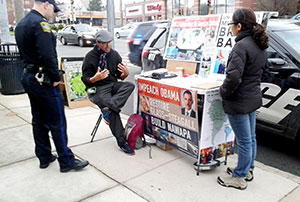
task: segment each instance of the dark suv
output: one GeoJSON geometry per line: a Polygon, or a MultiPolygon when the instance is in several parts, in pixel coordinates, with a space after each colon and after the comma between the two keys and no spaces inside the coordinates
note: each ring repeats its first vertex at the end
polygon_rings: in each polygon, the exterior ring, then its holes
{"type": "MultiPolygon", "coordinates": [[[[264,77],[261,84],[263,100],[263,105],[257,112],[257,128],[267,130],[279,135],[284,136],[291,139],[300,141],[300,123],[299,119],[300,115],[300,36],[300,21],[270,19],[268,23],[267,30],[269,37],[269,48],[267,49],[269,65],[269,71],[268,76],[264,77]]],[[[145,46],[143,57],[143,65],[142,69],[145,71],[166,67],[166,61],[163,59],[164,49],[145,48],[149,46],[145,46]]],[[[154,44],[160,40],[164,41],[168,34],[168,31],[156,31],[161,34],[153,35],[147,44],[154,44]]],[[[166,47],[166,41],[164,45],[166,47]]]]}
{"type": "Polygon", "coordinates": [[[267,28],[267,32],[269,36],[269,43],[270,47],[267,49],[269,65],[269,73],[267,77],[263,78],[261,86],[262,87],[263,105],[257,112],[257,124],[258,128],[267,130],[280,135],[293,139],[300,140],[300,123],[299,119],[300,115],[300,36],[300,21],[280,20],[269,20],[267,28]]]}
{"type": "Polygon", "coordinates": [[[139,23],[135,29],[128,38],[129,53],[128,56],[130,62],[136,65],[141,66],[142,64],[141,59],[142,51],[145,45],[150,37],[156,29],[156,25],[158,24],[168,22],[166,21],[150,21],[152,22],[147,22],[139,23]]]}

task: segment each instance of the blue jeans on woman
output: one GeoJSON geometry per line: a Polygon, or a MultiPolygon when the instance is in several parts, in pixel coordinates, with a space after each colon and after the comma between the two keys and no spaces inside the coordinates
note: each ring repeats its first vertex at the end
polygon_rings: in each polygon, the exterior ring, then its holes
{"type": "Polygon", "coordinates": [[[254,161],[256,157],[257,146],[256,141],[256,132],[255,134],[256,126],[256,113],[255,111],[247,114],[227,114],[230,123],[233,130],[235,134],[236,140],[237,146],[238,144],[238,163],[236,168],[234,169],[233,176],[241,178],[242,177],[247,177],[249,170],[254,168],[254,161]]]}

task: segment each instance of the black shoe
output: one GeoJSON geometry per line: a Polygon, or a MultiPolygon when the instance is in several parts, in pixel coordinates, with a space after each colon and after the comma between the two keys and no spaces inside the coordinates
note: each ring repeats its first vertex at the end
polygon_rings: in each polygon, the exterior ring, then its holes
{"type": "Polygon", "coordinates": [[[41,163],[39,167],[42,169],[43,169],[47,168],[50,164],[50,163],[54,162],[57,158],[57,156],[56,155],[52,155],[50,159],[47,163],[42,164],[41,163]]]}
{"type": "Polygon", "coordinates": [[[88,164],[89,166],[89,162],[87,161],[81,161],[77,159],[74,159],[73,165],[71,167],[61,168],[60,167],[60,172],[64,173],[66,172],[70,172],[68,171],[73,170],[77,171],[87,166],[88,164]]]}
{"type": "Polygon", "coordinates": [[[134,150],[131,149],[127,143],[124,144],[124,145],[120,147],[123,151],[125,153],[131,155],[135,155],[135,154],[134,150]]]}

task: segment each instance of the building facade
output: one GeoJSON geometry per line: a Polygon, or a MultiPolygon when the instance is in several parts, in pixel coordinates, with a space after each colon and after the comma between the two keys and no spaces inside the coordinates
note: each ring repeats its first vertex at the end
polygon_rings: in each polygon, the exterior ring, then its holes
{"type": "Polygon", "coordinates": [[[166,10],[165,1],[157,0],[155,1],[147,1],[130,4],[125,5],[125,15],[124,15],[126,23],[131,22],[154,21],[152,20],[162,20],[167,19],[167,15],[166,10]]]}
{"type": "Polygon", "coordinates": [[[160,20],[171,19],[174,17],[182,15],[184,16],[193,15],[205,15],[209,14],[230,13],[234,12],[235,9],[242,7],[246,7],[250,8],[255,9],[255,4],[256,0],[195,0],[157,0],[153,1],[143,1],[125,5],[125,22],[140,22],[145,21],[160,20]]]}
{"type": "MultiPolygon", "coordinates": [[[[247,7],[254,9],[256,0],[151,0],[144,1],[146,0],[131,4],[125,4],[125,9],[123,15],[123,19],[125,20],[125,24],[129,22],[136,22],[171,19],[174,17],[182,15],[186,16],[189,15],[204,15],[208,14],[233,12],[236,8],[247,7]],[[208,5],[210,1],[210,7],[208,5]]],[[[101,26],[106,27],[107,21],[106,17],[107,17],[106,11],[88,11],[87,9],[89,0],[77,0],[74,4],[73,16],[72,17],[70,3],[57,3],[63,12],[60,12],[56,20],[65,23],[75,23],[81,23],[90,24],[94,26],[101,26]]],[[[9,24],[10,25],[16,25],[15,16],[15,0],[6,0],[9,24]]],[[[25,16],[31,9],[35,0],[23,0],[24,4],[23,5],[25,16]]],[[[120,25],[120,12],[115,9],[115,24],[120,25]]]]}

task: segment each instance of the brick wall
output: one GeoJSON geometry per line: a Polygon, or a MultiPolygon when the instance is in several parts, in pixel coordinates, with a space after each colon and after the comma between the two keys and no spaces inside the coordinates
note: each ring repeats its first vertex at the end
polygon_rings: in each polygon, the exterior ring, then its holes
{"type": "Polygon", "coordinates": [[[254,10],[255,10],[255,6],[256,0],[236,0],[236,8],[247,7],[245,8],[250,8],[254,10]]]}

